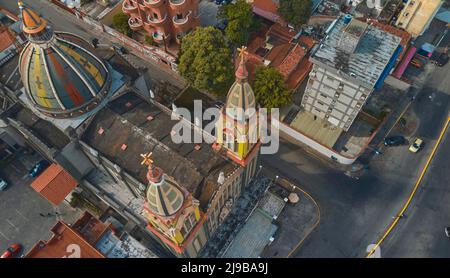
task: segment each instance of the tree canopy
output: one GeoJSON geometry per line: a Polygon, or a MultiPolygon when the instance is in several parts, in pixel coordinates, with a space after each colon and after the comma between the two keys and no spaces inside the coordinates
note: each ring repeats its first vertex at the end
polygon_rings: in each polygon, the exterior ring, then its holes
{"type": "Polygon", "coordinates": [[[233,78],[233,73],[234,67],[232,61],[232,54],[221,32],[217,28],[211,27],[200,27],[191,32],[184,37],[181,44],[180,56],[178,69],[180,74],[194,87],[198,89],[207,91],[218,95],[225,94],[231,85],[233,78]]]}
{"type": "Polygon", "coordinates": [[[278,11],[282,17],[286,20],[291,24],[298,28],[299,27],[307,22],[311,14],[312,10],[312,0],[280,0],[278,11]]]}
{"type": "Polygon", "coordinates": [[[256,31],[259,27],[259,21],[254,17],[252,9],[252,5],[244,0],[239,0],[234,4],[228,4],[222,7],[218,15],[219,18],[225,19],[228,23],[225,29],[225,34],[230,43],[236,46],[246,45],[248,41],[252,32],[256,31]]]}
{"type": "Polygon", "coordinates": [[[257,102],[261,105],[261,107],[269,109],[274,108],[278,108],[292,101],[292,92],[286,87],[284,78],[282,74],[275,68],[271,67],[262,67],[256,71],[253,88],[257,102]]]}
{"type": "Polygon", "coordinates": [[[129,26],[128,21],[129,17],[125,14],[123,13],[119,13],[115,15],[114,15],[112,20],[112,24],[113,28],[122,33],[128,36],[132,35],[131,34],[131,30],[129,26]]]}

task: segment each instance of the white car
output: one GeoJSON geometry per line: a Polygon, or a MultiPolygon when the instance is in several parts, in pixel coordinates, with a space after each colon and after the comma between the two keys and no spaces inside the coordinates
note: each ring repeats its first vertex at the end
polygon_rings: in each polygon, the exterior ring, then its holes
{"type": "Polygon", "coordinates": [[[8,185],[8,183],[4,180],[0,178],[0,191],[3,191],[8,185]]]}

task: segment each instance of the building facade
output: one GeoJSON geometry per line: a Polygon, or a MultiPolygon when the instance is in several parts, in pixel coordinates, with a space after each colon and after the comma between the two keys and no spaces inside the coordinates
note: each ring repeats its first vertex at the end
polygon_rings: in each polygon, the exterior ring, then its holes
{"type": "Polygon", "coordinates": [[[131,29],[135,31],[143,30],[158,43],[163,44],[173,41],[180,43],[181,38],[195,27],[199,26],[200,22],[198,11],[198,4],[199,0],[123,0],[122,11],[130,16],[129,23],[131,29]]]}
{"type": "Polygon", "coordinates": [[[374,90],[380,88],[388,74],[390,73],[402,51],[401,38],[384,31],[372,24],[353,19],[347,15],[336,19],[329,28],[327,35],[309,59],[314,64],[309,76],[307,87],[303,96],[301,105],[307,111],[322,119],[326,119],[331,124],[346,131],[350,128],[356,117],[370,95],[374,90]]]}

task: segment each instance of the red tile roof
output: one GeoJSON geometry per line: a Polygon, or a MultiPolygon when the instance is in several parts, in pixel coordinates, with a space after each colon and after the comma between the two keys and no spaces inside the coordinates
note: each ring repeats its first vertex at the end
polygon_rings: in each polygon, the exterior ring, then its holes
{"type": "Polygon", "coordinates": [[[52,164],[39,176],[35,179],[31,185],[33,189],[39,193],[45,198],[53,204],[56,205],[60,204],[64,199],[77,185],[77,181],[58,164],[52,164]]]}
{"type": "Polygon", "coordinates": [[[52,238],[48,241],[40,241],[26,254],[25,258],[104,258],[104,255],[102,254],[70,227],[64,223],[59,221],[51,230],[53,234],[52,238]]]}
{"type": "Polygon", "coordinates": [[[289,89],[296,89],[306,77],[312,66],[307,57],[309,51],[315,44],[314,40],[305,36],[300,36],[298,43],[291,42],[295,36],[295,32],[291,32],[289,28],[284,27],[274,23],[264,34],[253,38],[250,42],[247,50],[248,54],[246,63],[249,74],[249,79],[253,81],[255,72],[258,68],[264,66],[264,61],[270,61],[270,66],[277,68],[286,79],[286,83],[289,89]],[[273,46],[266,54],[262,55],[265,52],[261,50],[266,48],[266,37],[273,46]]]}
{"type": "Polygon", "coordinates": [[[9,30],[10,29],[3,27],[5,28],[0,29],[0,52],[4,51],[6,49],[16,42],[16,38],[15,37],[9,30]]]}

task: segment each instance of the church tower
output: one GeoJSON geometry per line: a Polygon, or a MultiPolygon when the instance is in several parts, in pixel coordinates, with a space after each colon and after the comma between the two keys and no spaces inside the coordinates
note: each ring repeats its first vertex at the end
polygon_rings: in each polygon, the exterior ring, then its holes
{"type": "Polygon", "coordinates": [[[256,172],[256,167],[261,143],[259,139],[258,120],[258,112],[254,93],[248,81],[248,72],[245,65],[246,59],[246,47],[238,48],[240,59],[235,75],[236,79],[228,93],[225,107],[221,110],[220,118],[217,123],[217,143],[227,150],[227,156],[240,165],[245,168],[243,180],[245,185],[247,185],[256,172]]]}
{"type": "Polygon", "coordinates": [[[147,178],[149,183],[146,194],[146,202],[144,206],[144,214],[149,222],[147,227],[157,239],[175,255],[179,257],[196,257],[199,251],[206,242],[206,235],[203,227],[206,217],[199,209],[199,203],[188,191],[181,187],[173,180],[163,172],[161,168],[155,167],[151,158],[152,153],[147,154],[141,154],[143,160],[140,164],[148,166],[147,178]]]}

